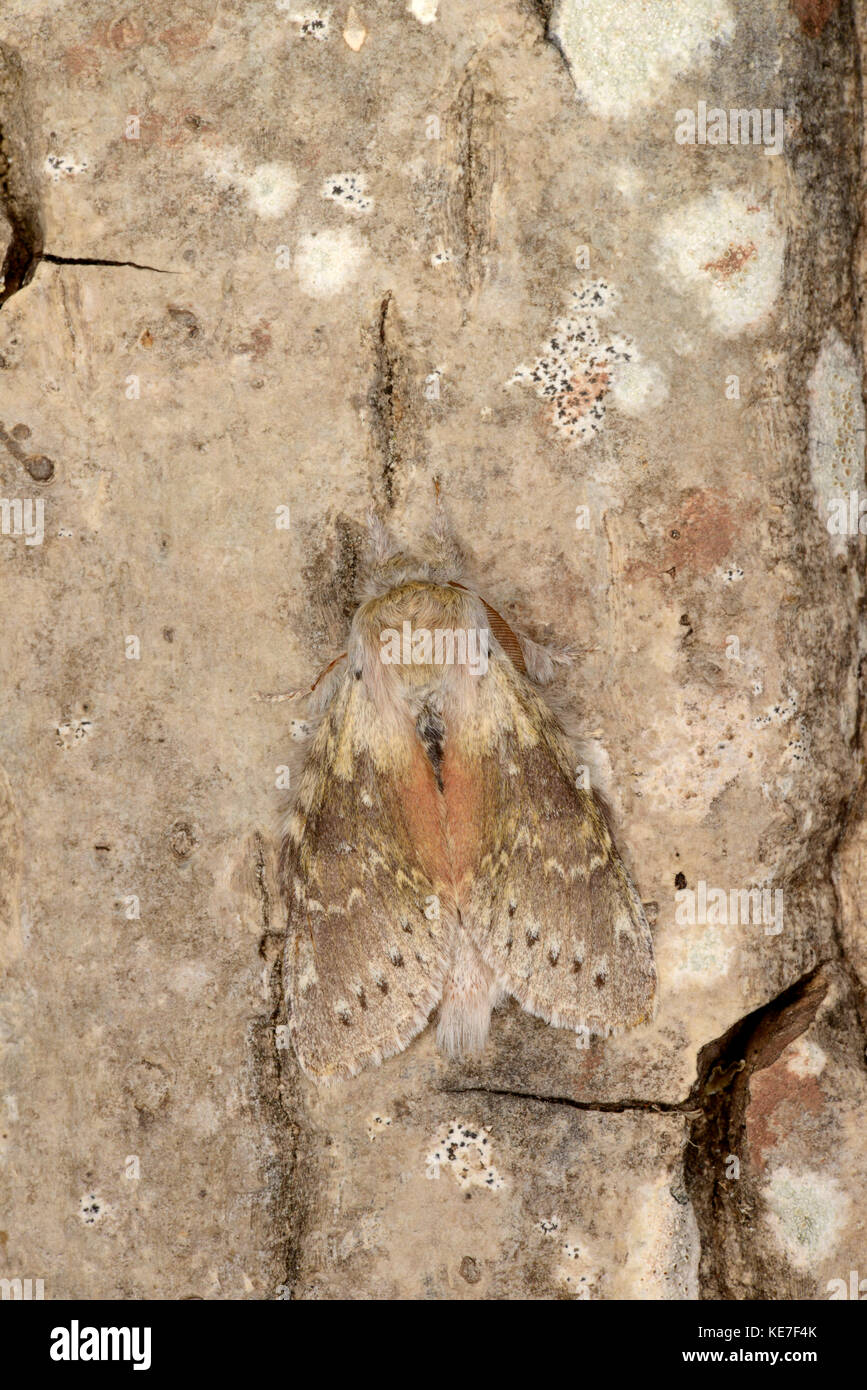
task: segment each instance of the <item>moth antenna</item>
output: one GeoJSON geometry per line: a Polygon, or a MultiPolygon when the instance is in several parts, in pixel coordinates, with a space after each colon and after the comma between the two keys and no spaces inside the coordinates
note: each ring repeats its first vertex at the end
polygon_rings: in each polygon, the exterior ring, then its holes
{"type": "MultiPolygon", "coordinates": [[[[514,666],[523,674],[536,678],[525,659],[524,638],[518,636],[499,612],[482,597],[478,595],[479,600],[486,611],[493,634],[514,666]]],[[[474,592],[465,585],[453,579],[450,586],[466,592],[474,592]]]]}
{"type": "Polygon", "coordinates": [[[347,657],[348,652],[343,652],[333,659],[319,674],[310,689],[308,693],[313,693],[319,684],[326,675],[333,670],[336,665],[347,657]]]}

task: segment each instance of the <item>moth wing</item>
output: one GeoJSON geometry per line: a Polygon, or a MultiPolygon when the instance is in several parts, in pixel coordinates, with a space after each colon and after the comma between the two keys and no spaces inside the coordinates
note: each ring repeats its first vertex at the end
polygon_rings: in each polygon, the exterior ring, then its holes
{"type": "Polygon", "coordinates": [[[284,843],[281,875],[289,913],[284,972],[290,1034],[302,1069],[315,1078],[350,1075],[403,1049],[424,1026],[441,993],[448,953],[449,929],[440,874],[442,830],[433,771],[413,730],[385,730],[378,711],[361,684],[349,676],[339,686],[311,748],[284,843]]]}
{"type": "Polygon", "coordinates": [[[526,1010],[556,1025],[603,1035],[647,1021],[653,1014],[656,981],[651,936],[641,901],[618,854],[604,816],[591,791],[579,788],[566,740],[550,711],[531,686],[502,655],[492,656],[486,675],[480,679],[474,722],[493,733],[480,740],[469,726],[458,731],[453,767],[461,780],[452,783],[452,812],[465,865],[475,860],[475,874],[464,874],[459,898],[462,921],[484,958],[526,1010]]]}

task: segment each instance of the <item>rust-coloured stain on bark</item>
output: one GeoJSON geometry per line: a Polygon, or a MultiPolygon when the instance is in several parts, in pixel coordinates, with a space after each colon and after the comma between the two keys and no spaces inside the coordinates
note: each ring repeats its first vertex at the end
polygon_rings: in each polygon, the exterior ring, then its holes
{"type": "Polygon", "coordinates": [[[705,263],[702,267],[705,271],[713,272],[724,279],[728,279],[742,270],[745,264],[758,253],[753,241],[742,245],[730,244],[723,256],[716,260],[705,263]]]}
{"type": "Polygon", "coordinates": [[[93,32],[92,41],[107,49],[119,52],[139,47],[145,41],[145,29],[138,20],[122,15],[110,21],[98,25],[93,32]]]}
{"type": "Polygon", "coordinates": [[[155,34],[156,22],[122,15],[95,25],[85,40],[67,49],[60,60],[71,76],[91,77],[101,73],[104,57],[131,53],[149,42],[159,45],[166,51],[171,64],[180,64],[202,47],[207,40],[212,26],[210,21],[178,23],[155,34]]]}
{"type": "Polygon", "coordinates": [[[808,37],[818,37],[822,32],[829,19],[837,7],[838,0],[791,0],[791,9],[798,19],[802,30],[808,37]]]}
{"type": "Polygon", "coordinates": [[[712,571],[731,550],[740,523],[755,510],[754,504],[745,508],[720,489],[692,490],[684,496],[678,510],[668,522],[665,540],[652,561],[635,560],[626,567],[624,578],[636,580],[675,569],[703,573],[712,571]],[[740,506],[740,518],[735,516],[734,506],[740,506]]]}
{"type": "Polygon", "coordinates": [[[271,325],[270,321],[260,319],[257,325],[249,331],[248,339],[233,350],[240,355],[248,355],[253,361],[260,362],[270,350],[272,345],[272,339],[270,331],[271,325]]]}
{"type": "Polygon", "coordinates": [[[187,23],[173,26],[163,30],[156,41],[168,49],[170,61],[177,61],[197,51],[206,42],[211,27],[209,23],[195,24],[187,23]]]}
{"type": "Polygon", "coordinates": [[[824,1095],[814,1076],[799,1077],[790,1070],[785,1057],[781,1057],[775,1064],[752,1077],[750,1083],[750,1103],[746,1114],[747,1134],[751,1162],[758,1171],[764,1171],[767,1153],[789,1134],[804,1115],[820,1115],[825,1103],[824,1095]]]}

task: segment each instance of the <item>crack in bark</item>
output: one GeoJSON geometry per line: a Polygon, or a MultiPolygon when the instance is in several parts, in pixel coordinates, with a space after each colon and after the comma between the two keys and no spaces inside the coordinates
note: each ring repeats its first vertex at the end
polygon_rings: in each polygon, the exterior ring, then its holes
{"type": "Polygon", "coordinates": [[[757,1196],[749,1175],[735,1179],[725,1176],[731,1158],[743,1161],[751,1076],[773,1064],[788,1045],[810,1027],[830,984],[827,963],[822,963],[769,1002],[740,1020],[721,1037],[705,1046],[699,1054],[696,1098],[701,1101],[700,1112],[691,1126],[684,1162],[685,1186],[693,1206],[700,1237],[699,1287],[701,1299],[728,1299],[758,1296],[755,1289],[747,1286],[742,1273],[750,1265],[745,1256],[746,1239],[757,1196]]]}
{"type": "Polygon", "coordinates": [[[571,80],[573,81],[570,63],[558,35],[552,32],[550,27],[558,0],[528,0],[530,10],[537,17],[541,24],[543,40],[556,50],[571,80]]]}
{"type": "Polygon", "coordinates": [[[478,1086],[442,1088],[446,1094],[482,1094],[570,1108],[578,1111],[605,1113],[651,1112],[681,1116],[691,1121],[685,1147],[684,1183],[696,1217],[700,1242],[699,1283],[701,1299],[724,1299],[757,1296],[739,1282],[737,1271],[744,1269],[744,1218],[750,1219],[756,1202],[747,1177],[736,1181],[725,1176],[732,1156],[741,1160],[746,1134],[746,1118],[752,1075],[774,1064],[785,1048],[810,1026],[829,987],[828,963],[823,962],[768,1002],[735,1023],[725,1034],[705,1045],[698,1054],[696,1082],[684,1100],[671,1102],[637,1099],[595,1101],[478,1086]]]}
{"type": "MultiPolygon", "coordinates": [[[[856,756],[860,753],[862,759],[861,776],[841,818],[839,833],[830,848],[828,857],[829,877],[835,895],[836,907],[832,928],[842,968],[846,974],[855,1002],[855,1010],[861,1031],[862,1048],[867,1053],[867,985],[850,959],[843,928],[847,910],[836,870],[844,872],[840,860],[848,835],[867,820],[867,768],[864,764],[864,751],[867,744],[867,711],[865,707],[865,664],[867,657],[864,648],[867,607],[862,589],[858,610],[859,657],[853,746],[856,756]]],[[[867,364],[865,360],[862,267],[867,265],[867,228],[863,214],[864,197],[867,192],[867,154],[862,123],[855,121],[858,152],[860,197],[853,199],[854,223],[851,241],[850,271],[853,293],[851,297],[861,348],[860,352],[862,397],[867,405],[867,364]]],[[[855,109],[863,113],[865,96],[862,45],[865,39],[863,12],[853,6],[851,13],[851,22],[854,30],[853,57],[857,99],[855,109]]],[[[863,566],[864,543],[859,537],[860,558],[863,566]]]]}
{"type": "MultiPolygon", "coordinates": [[[[861,1035],[862,1052],[867,1056],[867,989],[856,967],[849,957],[843,922],[847,911],[837,874],[848,876],[848,872],[839,861],[849,832],[857,833],[857,828],[867,820],[867,774],[863,774],[843,814],[839,832],[829,850],[829,879],[834,894],[835,910],[832,925],[832,937],[838,953],[840,966],[847,980],[852,996],[855,1016],[861,1035]]],[[[857,733],[855,740],[856,747],[861,748],[864,736],[861,729],[864,716],[864,703],[862,685],[864,660],[862,656],[859,673],[859,704],[856,720],[857,733]]]]}
{"type": "Polygon", "coordinates": [[[78,257],[61,256],[53,253],[43,252],[35,259],[51,264],[93,267],[130,268],[162,274],[180,274],[181,272],[171,270],[129,260],[117,260],[108,258],[78,257]]]}
{"type": "Polygon", "coordinates": [[[249,1092],[254,1113],[261,1127],[270,1137],[270,1151],[262,1160],[264,1182],[262,1204],[265,1211],[264,1225],[268,1235],[272,1262],[281,1272],[281,1283],[288,1291],[294,1277],[293,1240],[287,1216],[293,1201],[293,1180],[297,1166],[297,1126],[292,1123],[283,1104],[281,1093],[280,1062],[275,1040],[275,1020],[279,1007],[279,987],[277,1003],[270,1012],[251,1021],[247,1029],[249,1092]]]}
{"type": "Polygon", "coordinates": [[[43,233],[39,201],[31,185],[27,145],[25,134],[29,123],[23,108],[24,74],[20,55],[8,45],[0,44],[0,209],[10,229],[10,238],[0,270],[0,308],[33,278],[42,251],[43,233]]]}
{"type": "Polygon", "coordinates": [[[276,1029],[282,1007],[282,960],[280,948],[284,935],[272,926],[272,899],[267,880],[268,864],[265,840],[260,832],[253,833],[253,870],[262,923],[258,953],[270,968],[266,1009],[247,1025],[249,1092],[255,1116],[270,1140],[269,1152],[262,1162],[264,1180],[262,1204],[272,1261],[282,1271],[276,1296],[287,1298],[296,1274],[297,1246],[290,1217],[297,1199],[293,1188],[298,1162],[298,1125],[291,1119],[283,1100],[282,1067],[276,1029]]]}
{"type": "Polygon", "coordinates": [[[368,394],[368,404],[371,414],[371,439],[378,462],[378,481],[389,511],[396,503],[400,473],[420,455],[418,432],[412,408],[413,394],[406,347],[402,336],[393,293],[389,290],[382,299],[375,327],[370,335],[373,341],[374,379],[368,394]]]}
{"type": "Polygon", "coordinates": [[[266,940],[271,934],[271,899],[266,880],[266,868],[265,845],[261,834],[257,829],[253,837],[256,853],[255,874],[261,905],[263,929],[262,940],[260,944],[260,954],[263,954],[263,946],[266,940]]]}
{"type": "Polygon", "coordinates": [[[43,251],[44,239],[40,202],[30,168],[31,163],[27,132],[31,123],[24,108],[24,72],[21,58],[16,49],[0,43],[0,210],[9,227],[9,240],[0,269],[0,308],[32,280],[40,263],[108,268],[128,268],[162,274],[181,273],[130,260],[94,257],[65,256],[43,251]]]}
{"type": "Polygon", "coordinates": [[[547,1095],[535,1092],[525,1092],[509,1089],[488,1088],[481,1086],[464,1087],[442,1087],[441,1092],[447,1094],[481,1094],[498,1097],[518,1099],[587,1111],[603,1113],[623,1113],[633,1111],[650,1111],[662,1113],[696,1113],[695,1108],[690,1108],[690,1100],[675,1102],[635,1100],[611,1101],[582,1101],[573,1098],[547,1095]]]}
{"type": "Polygon", "coordinates": [[[387,505],[391,508],[394,504],[394,472],[399,460],[395,437],[394,356],[390,350],[388,330],[388,318],[393,298],[392,292],[388,292],[381,302],[378,325],[377,380],[374,399],[383,451],[381,477],[387,505]]]}
{"type": "Polygon", "coordinates": [[[498,126],[495,93],[491,76],[486,67],[480,67],[475,74],[468,73],[461,85],[449,124],[457,131],[456,145],[452,154],[454,170],[447,217],[461,250],[461,269],[464,294],[471,297],[485,280],[492,236],[491,207],[494,186],[499,170],[498,126]]]}
{"type": "Polygon", "coordinates": [[[741,1076],[743,1085],[752,1073],[771,1065],[787,1045],[809,1025],[827,989],[828,983],[823,963],[775,997],[737,1022],[721,1037],[705,1045],[699,1053],[696,1083],[683,1101],[628,1099],[613,1101],[597,1101],[480,1086],[443,1087],[440,1092],[448,1094],[482,1094],[537,1102],[603,1113],[646,1111],[692,1115],[702,1115],[711,1099],[723,1093],[741,1076]],[[732,1047],[743,1041],[744,1056],[732,1056],[732,1047]]]}

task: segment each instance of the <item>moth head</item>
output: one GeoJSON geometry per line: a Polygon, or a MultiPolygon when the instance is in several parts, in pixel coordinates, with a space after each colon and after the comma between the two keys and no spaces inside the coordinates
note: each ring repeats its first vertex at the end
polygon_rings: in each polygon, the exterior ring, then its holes
{"type": "Polygon", "coordinates": [[[371,511],[368,515],[368,541],[365,557],[365,573],[364,592],[366,597],[381,596],[413,579],[429,581],[434,584],[445,585],[461,576],[465,566],[465,557],[451,529],[441,500],[438,495],[430,531],[413,551],[403,548],[395,539],[381,520],[371,511]]]}

